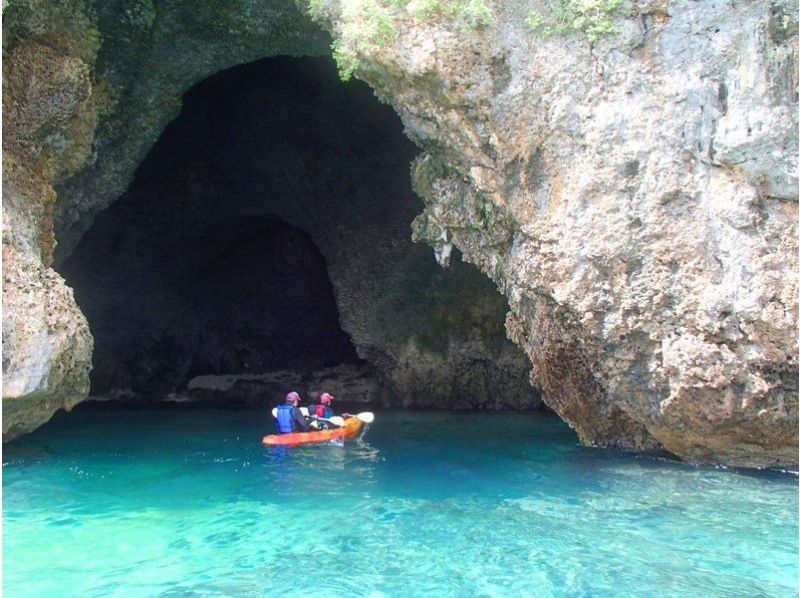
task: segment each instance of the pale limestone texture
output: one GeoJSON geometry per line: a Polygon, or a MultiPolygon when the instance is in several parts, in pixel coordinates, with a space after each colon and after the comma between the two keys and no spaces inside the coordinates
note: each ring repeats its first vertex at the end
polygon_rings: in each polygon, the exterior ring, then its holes
{"type": "Polygon", "coordinates": [[[92,339],[84,316],[75,306],[71,290],[57,274],[9,245],[4,245],[3,259],[4,307],[3,330],[3,434],[12,437],[29,432],[49,420],[53,413],[60,408],[68,410],[85,398],[89,390],[88,377],[92,347],[92,339]]]}
{"type": "MultiPolygon", "coordinates": [[[[530,32],[524,22],[530,6],[515,0],[488,2],[494,20],[486,29],[457,26],[444,17],[416,18],[391,7],[394,34],[380,44],[359,46],[361,64],[356,73],[399,113],[411,138],[424,150],[412,172],[416,190],[428,206],[414,226],[415,239],[430,243],[443,263],[454,245],[502,288],[512,308],[505,324],[510,336],[529,355],[545,401],[576,429],[582,441],[594,445],[667,449],[691,461],[750,466],[786,465],[797,460],[797,11],[789,1],[628,2],[615,20],[619,33],[591,44],[581,34],[543,38],[530,32]]],[[[113,65],[136,65],[138,30],[160,30],[178,58],[147,45],[137,91],[107,124],[87,168],[60,187],[59,211],[67,248],[88,225],[92,214],[121,192],[147,147],[176,108],[177,95],[192,82],[221,68],[203,52],[194,69],[183,71],[193,50],[225,47],[226,31],[251,32],[233,10],[203,21],[214,9],[206,6],[194,19],[183,17],[172,31],[148,11],[127,11],[131,29],[103,59],[106,72],[124,77],[113,65]],[[149,72],[158,64],[177,64],[168,84],[148,85],[149,72]]],[[[336,37],[346,30],[340,2],[331,1],[318,10],[318,18],[336,37]]],[[[28,240],[49,229],[49,218],[14,221],[28,240]]],[[[249,44],[249,56],[267,56],[249,44]]],[[[288,37],[303,39],[288,23],[288,37]]],[[[112,22],[114,7],[107,6],[105,20],[112,22]]],[[[22,306],[15,317],[27,318],[22,306]]]]}
{"type": "Polygon", "coordinates": [[[93,99],[88,64],[94,57],[93,49],[81,46],[75,47],[67,36],[54,34],[27,37],[6,54],[4,64],[3,129],[3,332],[3,434],[6,439],[31,431],[48,420],[58,408],[70,409],[88,394],[92,340],[85,318],[75,304],[72,291],[52,268],[53,234],[52,211],[56,195],[52,184],[82,166],[89,152],[92,131],[97,118],[97,107],[93,99]]]}
{"type": "MultiPolygon", "coordinates": [[[[525,8],[514,1],[493,5],[494,23],[485,30],[455,29],[434,20],[395,17],[396,36],[362,50],[360,75],[398,110],[410,136],[426,151],[415,163],[415,185],[428,207],[415,223],[415,238],[433,244],[443,263],[453,244],[503,288],[512,308],[506,325],[512,338],[529,353],[544,398],[589,444],[641,448],[663,447],[689,460],[749,466],[781,465],[797,462],[797,17],[794,5],[783,2],[682,2],[625,4],[618,33],[591,44],[581,34],[546,38],[531,34],[524,25],[525,8]]],[[[334,32],[344,30],[336,4],[330,3],[326,17],[334,32]]]]}

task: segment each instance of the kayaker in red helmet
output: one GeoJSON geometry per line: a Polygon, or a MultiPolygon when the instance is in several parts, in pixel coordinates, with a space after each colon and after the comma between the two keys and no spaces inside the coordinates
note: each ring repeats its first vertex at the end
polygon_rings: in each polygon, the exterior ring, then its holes
{"type": "Polygon", "coordinates": [[[310,430],[310,427],[298,406],[301,399],[297,392],[292,391],[287,394],[285,403],[277,407],[277,413],[276,417],[280,434],[295,432],[306,432],[310,430]]]}
{"type": "MultiPolygon", "coordinates": [[[[309,412],[312,417],[328,419],[336,415],[330,406],[335,397],[327,392],[320,395],[318,404],[311,406],[309,412]]],[[[320,429],[327,429],[330,427],[328,422],[318,421],[316,427],[320,429]]]]}

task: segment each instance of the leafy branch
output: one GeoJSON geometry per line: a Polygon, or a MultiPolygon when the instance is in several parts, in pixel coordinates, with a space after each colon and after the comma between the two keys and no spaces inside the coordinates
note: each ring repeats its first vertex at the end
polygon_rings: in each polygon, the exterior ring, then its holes
{"type": "MultiPolygon", "coordinates": [[[[339,19],[338,35],[331,47],[342,81],[348,81],[360,66],[360,57],[378,48],[396,35],[394,19],[404,13],[419,21],[427,21],[435,18],[444,19],[460,27],[476,28],[488,26],[492,23],[492,15],[484,0],[344,0],[342,12],[339,19]]],[[[325,0],[309,0],[307,12],[314,19],[322,18],[325,5],[325,0]]]]}
{"type": "Polygon", "coordinates": [[[574,32],[579,32],[585,34],[589,41],[593,43],[603,35],[615,34],[617,30],[613,23],[613,18],[623,0],[555,0],[547,14],[543,14],[535,9],[530,12],[526,22],[529,28],[545,37],[549,37],[556,34],[568,34],[574,32]]]}

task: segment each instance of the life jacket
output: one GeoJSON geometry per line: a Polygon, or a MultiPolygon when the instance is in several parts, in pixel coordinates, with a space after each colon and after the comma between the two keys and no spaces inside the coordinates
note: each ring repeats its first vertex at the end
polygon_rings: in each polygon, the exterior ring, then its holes
{"type": "Polygon", "coordinates": [[[325,405],[321,404],[317,404],[316,406],[315,404],[315,415],[318,417],[325,417],[325,413],[326,409],[325,405]]]}
{"type": "Polygon", "coordinates": [[[281,433],[289,433],[293,432],[293,420],[292,415],[293,405],[284,404],[277,407],[277,415],[276,417],[280,434],[281,433]]]}

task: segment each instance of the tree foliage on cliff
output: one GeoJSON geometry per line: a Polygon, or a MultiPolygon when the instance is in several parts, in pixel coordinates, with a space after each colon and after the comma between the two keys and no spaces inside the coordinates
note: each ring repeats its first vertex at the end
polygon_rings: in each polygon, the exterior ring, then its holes
{"type": "Polygon", "coordinates": [[[574,32],[584,33],[590,42],[595,42],[600,36],[616,33],[616,29],[613,23],[613,17],[623,0],[551,0],[552,3],[544,14],[534,8],[529,14],[526,22],[531,30],[547,37],[557,34],[566,34],[574,32]]]}
{"type": "Polygon", "coordinates": [[[493,20],[491,12],[483,0],[394,0],[395,5],[402,7],[410,14],[420,21],[426,21],[436,19],[441,19],[460,27],[476,28],[490,25],[493,20]]]}
{"type": "Polygon", "coordinates": [[[333,57],[337,64],[342,81],[348,81],[359,65],[359,56],[373,48],[380,46],[395,35],[395,28],[390,11],[377,0],[352,0],[345,3],[341,21],[340,38],[332,43],[333,57]]]}
{"type": "MultiPolygon", "coordinates": [[[[493,19],[491,12],[483,0],[346,0],[338,20],[338,38],[332,44],[333,57],[337,64],[342,81],[348,81],[359,67],[361,56],[381,46],[396,35],[395,22],[400,19],[411,18],[419,22],[440,21],[457,28],[478,28],[490,25],[493,19]]],[[[325,0],[309,0],[308,12],[311,17],[316,19],[324,17],[325,0]]]]}

